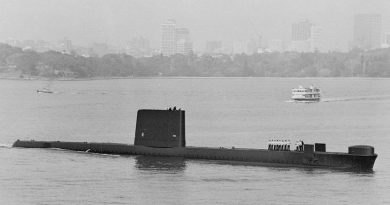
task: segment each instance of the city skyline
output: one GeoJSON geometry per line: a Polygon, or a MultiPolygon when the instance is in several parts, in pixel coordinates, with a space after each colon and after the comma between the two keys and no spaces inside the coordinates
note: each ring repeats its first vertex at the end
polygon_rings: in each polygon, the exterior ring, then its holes
{"type": "Polygon", "coordinates": [[[274,39],[279,39],[285,42],[291,41],[291,24],[306,19],[315,24],[321,26],[323,30],[322,34],[327,47],[332,50],[347,50],[353,42],[353,26],[354,15],[361,13],[374,13],[382,15],[382,33],[390,32],[390,13],[390,2],[384,0],[371,2],[361,1],[331,1],[319,0],[315,2],[307,0],[292,1],[255,1],[251,0],[241,1],[224,1],[220,0],[212,1],[175,0],[163,2],[159,2],[151,0],[141,1],[119,1],[115,4],[103,0],[99,1],[86,0],[80,1],[51,1],[47,0],[15,1],[1,0],[2,6],[0,10],[0,39],[4,40],[10,38],[24,40],[31,39],[51,41],[67,37],[76,45],[85,46],[97,42],[118,46],[122,45],[134,37],[141,36],[149,40],[151,48],[159,48],[161,36],[160,25],[166,19],[176,19],[177,23],[191,30],[194,51],[203,51],[207,41],[217,40],[232,45],[236,42],[254,40],[260,35],[264,44],[268,44],[274,39]]]}
{"type": "MultiPolygon", "coordinates": [[[[175,19],[166,19],[161,25],[161,39],[159,48],[151,48],[149,40],[141,36],[134,37],[123,45],[118,47],[99,42],[95,42],[85,47],[78,45],[73,45],[72,40],[65,37],[55,43],[39,40],[32,40],[30,39],[21,41],[16,39],[8,39],[4,41],[7,44],[25,49],[32,49],[38,51],[56,50],[65,53],[71,53],[72,51],[80,55],[87,56],[96,55],[101,56],[110,53],[125,53],[135,57],[152,56],[160,53],[166,56],[177,54],[182,54],[186,55],[192,52],[199,54],[213,54],[211,53],[238,54],[244,53],[248,54],[268,52],[281,52],[285,51],[308,52],[328,52],[323,48],[327,42],[323,42],[323,29],[315,24],[306,19],[298,22],[294,22],[291,26],[291,42],[286,42],[280,39],[272,39],[267,42],[263,42],[261,34],[257,36],[257,39],[251,38],[250,40],[236,41],[230,44],[217,40],[205,42],[204,49],[194,52],[190,35],[190,29],[178,26],[175,19]]],[[[355,48],[367,49],[384,48],[389,47],[389,34],[382,32],[382,16],[378,14],[358,14],[354,16],[354,26],[353,41],[348,50],[355,48]]]]}

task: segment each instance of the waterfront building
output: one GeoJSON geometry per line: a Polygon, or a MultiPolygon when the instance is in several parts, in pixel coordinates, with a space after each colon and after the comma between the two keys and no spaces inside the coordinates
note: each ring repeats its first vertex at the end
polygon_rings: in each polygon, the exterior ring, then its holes
{"type": "Polygon", "coordinates": [[[161,25],[162,36],[161,45],[161,53],[166,56],[174,55],[176,52],[176,23],[175,21],[170,19],[171,20],[168,20],[162,24],[161,25]]]}
{"type": "Polygon", "coordinates": [[[210,41],[206,42],[205,54],[206,53],[210,53],[208,54],[215,53],[219,53],[221,50],[222,46],[222,42],[220,41],[210,41]]]}
{"type": "Polygon", "coordinates": [[[304,21],[292,24],[292,41],[302,41],[309,40],[311,36],[311,31],[313,24],[307,20],[304,21]]]}
{"type": "Polygon", "coordinates": [[[322,27],[312,25],[314,26],[311,27],[310,42],[310,49],[312,52],[320,50],[322,50],[323,46],[322,39],[322,27]]]}
{"type": "Polygon", "coordinates": [[[176,35],[175,33],[176,39],[176,53],[180,54],[187,55],[191,52],[192,52],[192,43],[190,40],[190,33],[188,28],[176,28],[176,35]]]}
{"type": "Polygon", "coordinates": [[[312,52],[323,49],[322,48],[322,28],[318,26],[316,26],[312,23],[307,20],[301,22],[295,23],[292,26],[292,35],[291,39],[292,39],[289,50],[293,51],[302,52],[312,52]]]}
{"type": "Polygon", "coordinates": [[[59,42],[60,46],[60,51],[64,53],[70,54],[73,49],[72,41],[70,39],[66,38],[65,38],[59,42]]]}
{"type": "Polygon", "coordinates": [[[5,40],[5,43],[11,46],[16,47],[21,47],[22,44],[21,43],[19,40],[16,40],[12,38],[7,38],[9,39],[5,40]]]}
{"type": "Polygon", "coordinates": [[[281,39],[274,39],[270,40],[269,44],[269,48],[271,51],[272,52],[282,52],[284,51],[283,42],[281,39]]]}
{"type": "Polygon", "coordinates": [[[173,20],[168,20],[162,24],[161,27],[162,34],[161,47],[161,53],[165,56],[170,56],[176,54],[176,53],[186,55],[192,52],[192,43],[190,39],[190,32],[188,28],[180,28],[176,27],[176,22],[173,20]]]}
{"type": "Polygon", "coordinates": [[[353,37],[354,47],[365,49],[373,49],[378,48],[380,47],[382,42],[381,39],[381,15],[377,14],[357,14],[354,18],[354,35],[353,37]]]}
{"type": "Polygon", "coordinates": [[[150,44],[148,39],[141,37],[134,37],[136,38],[132,38],[131,41],[128,42],[125,48],[125,53],[134,57],[140,57],[149,56],[151,53],[150,44]]]}
{"type": "Polygon", "coordinates": [[[384,37],[384,41],[382,45],[383,48],[389,48],[390,46],[390,32],[386,32],[388,33],[385,33],[384,37]]]}
{"type": "Polygon", "coordinates": [[[37,41],[36,41],[34,50],[38,51],[39,52],[43,52],[48,51],[53,49],[51,43],[48,42],[43,40],[39,40],[37,41]]]}

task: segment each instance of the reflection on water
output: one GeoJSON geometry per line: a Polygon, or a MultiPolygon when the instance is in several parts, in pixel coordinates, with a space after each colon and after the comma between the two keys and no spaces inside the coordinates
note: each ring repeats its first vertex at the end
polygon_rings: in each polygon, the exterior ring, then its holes
{"type": "Polygon", "coordinates": [[[176,157],[167,157],[147,156],[136,156],[136,163],[135,165],[137,169],[143,170],[172,171],[184,171],[186,167],[186,162],[184,158],[176,157]]]}
{"type": "Polygon", "coordinates": [[[210,164],[226,166],[236,166],[240,167],[244,166],[255,167],[261,167],[268,170],[272,172],[289,172],[291,171],[309,175],[313,175],[335,173],[343,173],[352,175],[367,176],[372,176],[376,173],[372,170],[366,170],[344,169],[338,169],[327,167],[311,167],[299,166],[280,164],[272,164],[252,162],[233,161],[217,160],[188,159],[183,158],[179,157],[169,157],[147,156],[135,156],[136,162],[135,167],[140,170],[170,171],[184,171],[186,168],[188,162],[196,164],[210,164]]]}
{"type": "Polygon", "coordinates": [[[243,167],[241,166],[252,167],[261,167],[266,169],[272,172],[280,172],[295,171],[311,175],[313,174],[330,173],[348,173],[358,175],[368,175],[366,176],[373,175],[375,172],[372,170],[348,169],[341,169],[329,167],[312,167],[301,165],[282,164],[274,163],[247,162],[239,161],[216,160],[205,160],[199,159],[201,160],[188,159],[192,161],[197,161],[197,163],[204,164],[212,164],[226,166],[236,166],[243,167]]]}

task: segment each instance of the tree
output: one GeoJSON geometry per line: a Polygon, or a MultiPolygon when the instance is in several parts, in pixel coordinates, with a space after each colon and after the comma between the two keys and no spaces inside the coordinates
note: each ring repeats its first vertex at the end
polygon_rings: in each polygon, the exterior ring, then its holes
{"type": "Polygon", "coordinates": [[[19,53],[15,53],[7,57],[7,60],[6,60],[8,64],[12,64],[16,66],[16,68],[22,72],[22,74],[31,75],[37,75],[38,73],[36,66],[37,66],[40,59],[40,57],[36,52],[32,51],[27,51],[25,52],[19,53]]]}

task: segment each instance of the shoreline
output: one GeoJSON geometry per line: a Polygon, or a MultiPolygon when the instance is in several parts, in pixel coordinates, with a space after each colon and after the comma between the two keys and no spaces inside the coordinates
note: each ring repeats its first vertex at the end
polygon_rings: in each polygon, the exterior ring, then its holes
{"type": "Polygon", "coordinates": [[[229,77],[201,76],[163,76],[141,77],[132,77],[134,76],[126,77],[104,77],[82,78],[58,78],[36,77],[27,77],[23,78],[11,76],[0,76],[0,80],[26,81],[84,81],[107,80],[111,80],[132,79],[136,79],[134,80],[141,79],[231,79],[254,78],[273,78],[296,79],[340,79],[344,78],[355,79],[390,79],[386,77],[355,77],[357,76],[351,77],[275,77],[271,77],[249,76],[241,76],[229,77]]]}

